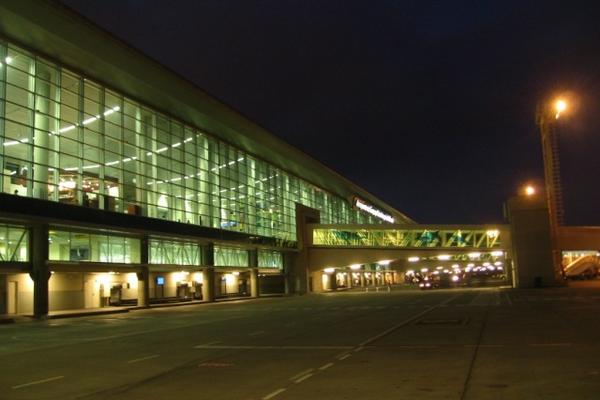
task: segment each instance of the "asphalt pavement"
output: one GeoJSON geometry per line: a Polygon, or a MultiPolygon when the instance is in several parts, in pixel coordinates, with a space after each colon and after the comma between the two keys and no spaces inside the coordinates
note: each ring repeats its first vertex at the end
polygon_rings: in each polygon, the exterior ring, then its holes
{"type": "Polygon", "coordinates": [[[263,299],[134,311],[128,313],[0,325],[0,399],[230,399],[234,400],[349,399],[598,399],[600,391],[600,349],[598,345],[600,301],[600,289],[595,287],[525,290],[506,289],[397,290],[377,292],[351,292],[263,299]]]}

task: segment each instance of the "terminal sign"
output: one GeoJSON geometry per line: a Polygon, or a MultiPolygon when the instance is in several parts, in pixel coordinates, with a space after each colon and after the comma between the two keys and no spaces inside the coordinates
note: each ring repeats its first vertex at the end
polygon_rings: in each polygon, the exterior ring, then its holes
{"type": "Polygon", "coordinates": [[[391,215],[387,214],[376,208],[364,202],[360,198],[355,198],[355,207],[360,209],[374,216],[390,223],[394,223],[394,219],[391,215]]]}

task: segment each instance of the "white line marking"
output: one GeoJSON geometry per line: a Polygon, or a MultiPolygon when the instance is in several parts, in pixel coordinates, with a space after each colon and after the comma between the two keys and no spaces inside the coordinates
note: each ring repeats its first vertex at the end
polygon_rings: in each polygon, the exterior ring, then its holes
{"type": "Polygon", "coordinates": [[[158,332],[166,331],[184,328],[190,326],[195,326],[208,324],[212,324],[236,319],[240,319],[244,317],[238,316],[226,318],[221,319],[209,320],[179,327],[172,327],[172,326],[156,329],[151,329],[112,335],[99,337],[95,337],[85,338],[81,340],[84,342],[89,342],[102,341],[134,336],[139,335],[150,334],[158,332]]]}
{"type": "Polygon", "coordinates": [[[265,333],[265,331],[261,331],[263,330],[254,332],[247,334],[250,336],[256,336],[261,335],[265,333]]]}
{"type": "Polygon", "coordinates": [[[294,381],[296,383],[300,383],[305,380],[309,378],[314,375],[312,373],[308,373],[310,374],[305,375],[302,377],[294,381]]]}
{"type": "Polygon", "coordinates": [[[310,368],[310,369],[305,370],[297,374],[290,378],[288,379],[293,381],[295,380],[302,376],[303,376],[314,371],[314,368],[310,368]]]}
{"type": "Polygon", "coordinates": [[[31,382],[18,385],[14,386],[12,386],[12,389],[19,389],[21,388],[30,386],[40,384],[57,380],[64,378],[64,376],[56,376],[54,377],[48,378],[41,380],[31,382]]]}
{"type": "Polygon", "coordinates": [[[213,342],[204,343],[206,344],[198,345],[199,346],[209,346],[221,343],[221,341],[211,341],[213,342]]]}
{"type": "Polygon", "coordinates": [[[466,344],[468,345],[464,345],[464,347],[471,348],[471,347],[490,348],[498,348],[505,347],[505,345],[501,345],[485,344],[478,345],[470,344],[466,344]]]}
{"type": "Polygon", "coordinates": [[[334,365],[335,364],[331,362],[329,363],[328,363],[318,368],[320,371],[321,369],[321,371],[326,369],[334,365]]]}
{"type": "Polygon", "coordinates": [[[507,301],[510,307],[511,305],[512,307],[512,301],[511,303],[510,297],[508,293],[505,293],[505,296],[507,301]]]}
{"type": "Polygon", "coordinates": [[[364,349],[364,347],[360,346],[358,347],[355,349],[354,348],[354,352],[358,352],[364,349]]]}
{"type": "Polygon", "coordinates": [[[572,346],[572,343],[538,343],[536,344],[530,344],[530,346],[535,347],[567,347],[572,346]]]}
{"type": "Polygon", "coordinates": [[[155,358],[159,357],[159,355],[157,354],[153,355],[152,355],[140,358],[134,359],[127,361],[129,364],[138,362],[155,358]]]}
{"type": "Polygon", "coordinates": [[[440,303],[430,307],[414,316],[411,317],[399,323],[368,339],[359,344],[360,347],[365,346],[393,332],[403,326],[408,324],[444,304],[445,304],[458,297],[458,295],[448,298],[440,303]]]}
{"type": "Polygon", "coordinates": [[[327,350],[352,349],[352,346],[249,346],[243,345],[237,346],[215,345],[199,345],[192,348],[199,349],[234,349],[257,350],[319,350],[327,350]]]}
{"type": "Polygon", "coordinates": [[[400,345],[399,348],[408,349],[426,349],[437,348],[437,346],[431,345],[400,345]]]}
{"type": "Polygon", "coordinates": [[[338,359],[340,360],[344,360],[351,356],[351,354],[346,354],[342,356],[338,359]]]}
{"type": "Polygon", "coordinates": [[[272,398],[285,391],[287,389],[283,388],[280,388],[273,392],[262,398],[262,400],[268,400],[272,398]]]}

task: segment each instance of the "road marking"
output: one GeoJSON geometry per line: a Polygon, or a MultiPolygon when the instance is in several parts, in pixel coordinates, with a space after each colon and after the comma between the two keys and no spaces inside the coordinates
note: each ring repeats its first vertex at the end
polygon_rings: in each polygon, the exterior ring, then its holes
{"type": "Polygon", "coordinates": [[[198,365],[200,367],[210,367],[215,368],[230,367],[234,365],[235,364],[229,363],[225,363],[209,362],[205,362],[198,365]]]}
{"type": "Polygon", "coordinates": [[[287,389],[283,388],[279,388],[281,389],[278,389],[273,392],[262,398],[262,400],[268,400],[272,398],[285,391],[287,389]]]}
{"type": "Polygon", "coordinates": [[[352,349],[352,346],[252,346],[242,345],[238,346],[214,345],[199,345],[192,348],[199,349],[234,349],[257,350],[320,350],[339,350],[352,349]]]}
{"type": "Polygon", "coordinates": [[[35,385],[49,382],[57,380],[64,378],[64,376],[56,376],[54,377],[48,378],[41,380],[31,382],[18,385],[14,386],[12,386],[12,389],[18,389],[26,387],[35,385]]]}
{"type": "Polygon", "coordinates": [[[162,328],[154,329],[142,330],[138,331],[112,335],[97,337],[91,337],[82,339],[83,342],[90,342],[103,341],[135,336],[140,335],[150,334],[158,332],[162,332],[172,330],[181,329],[187,327],[195,326],[218,323],[232,320],[245,318],[240,316],[230,317],[221,319],[209,320],[187,325],[181,326],[170,326],[162,328]]]}
{"type": "Polygon", "coordinates": [[[261,335],[265,333],[265,331],[261,330],[262,331],[258,331],[247,334],[250,336],[256,336],[261,335]]]}
{"type": "Polygon", "coordinates": [[[310,374],[305,375],[302,377],[294,381],[294,382],[298,384],[299,383],[300,383],[305,380],[309,378],[314,375],[312,373],[308,373],[310,374]]]}
{"type": "Polygon", "coordinates": [[[408,349],[426,349],[437,348],[437,346],[431,345],[400,345],[399,348],[408,349]]]}
{"type": "Polygon", "coordinates": [[[290,378],[288,379],[293,381],[295,380],[302,376],[303,376],[314,371],[314,368],[310,368],[310,369],[305,370],[297,374],[290,378]]]}
{"type": "Polygon", "coordinates": [[[450,297],[436,305],[430,307],[414,316],[411,317],[387,329],[382,332],[367,339],[358,345],[359,348],[365,346],[382,338],[393,332],[398,329],[414,321],[432,311],[437,308],[441,305],[446,304],[458,297],[459,295],[454,296],[450,297]]]}
{"type": "Polygon", "coordinates": [[[199,346],[209,346],[221,343],[221,341],[211,341],[213,342],[204,343],[206,344],[198,345],[199,346]]]}
{"type": "Polygon", "coordinates": [[[572,343],[533,343],[535,344],[530,344],[531,347],[567,347],[572,346],[572,343]]]}
{"type": "Polygon", "coordinates": [[[128,364],[134,363],[151,359],[159,357],[159,354],[154,354],[156,355],[151,355],[140,358],[134,359],[127,361],[128,364]]]}
{"type": "Polygon", "coordinates": [[[352,355],[348,353],[344,355],[340,357],[339,356],[339,360],[344,360],[351,356],[352,355]]]}
{"type": "Polygon", "coordinates": [[[354,349],[354,352],[358,352],[364,349],[364,347],[360,346],[354,349]]]}
{"type": "Polygon", "coordinates": [[[484,348],[496,348],[505,347],[505,345],[484,344],[479,345],[471,344],[467,344],[463,346],[469,348],[477,347],[484,348]]]}
{"type": "Polygon", "coordinates": [[[510,297],[508,293],[505,293],[505,296],[509,306],[512,306],[512,301],[511,303],[510,297]]]}
{"type": "Polygon", "coordinates": [[[321,371],[326,369],[334,365],[335,364],[331,362],[329,363],[328,363],[318,368],[320,371],[321,369],[321,371]]]}

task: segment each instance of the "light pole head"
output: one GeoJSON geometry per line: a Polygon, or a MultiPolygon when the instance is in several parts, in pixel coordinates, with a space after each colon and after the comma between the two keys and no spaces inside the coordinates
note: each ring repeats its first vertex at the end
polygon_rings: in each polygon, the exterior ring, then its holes
{"type": "Polygon", "coordinates": [[[532,185],[528,185],[524,188],[524,192],[526,196],[532,196],[536,194],[536,189],[532,185]]]}
{"type": "Polygon", "coordinates": [[[564,99],[558,98],[554,103],[554,108],[556,112],[555,116],[555,120],[559,118],[561,113],[567,109],[567,103],[564,99]]]}

